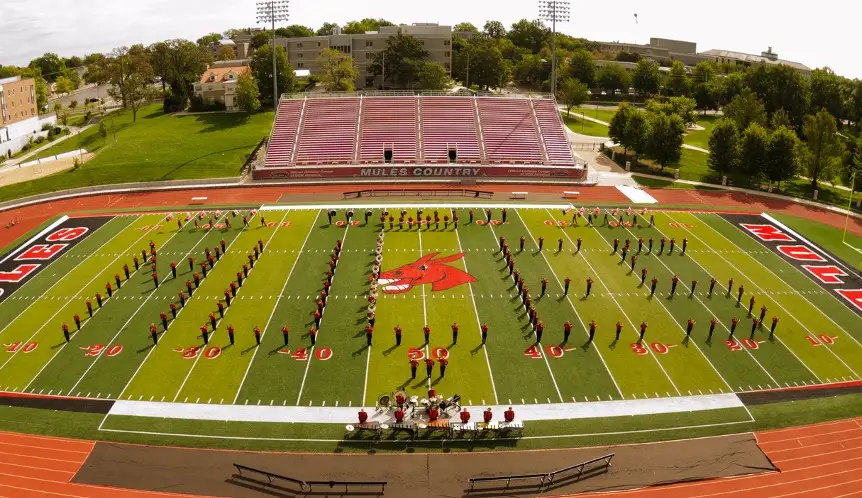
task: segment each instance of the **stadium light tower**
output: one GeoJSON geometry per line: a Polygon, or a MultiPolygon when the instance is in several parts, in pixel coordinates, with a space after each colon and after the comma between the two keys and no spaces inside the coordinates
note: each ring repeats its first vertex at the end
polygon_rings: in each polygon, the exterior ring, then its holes
{"type": "Polygon", "coordinates": [[[257,22],[266,25],[268,22],[271,26],[272,38],[273,87],[273,104],[275,110],[278,105],[277,72],[275,37],[275,23],[278,21],[287,21],[289,17],[288,7],[289,3],[287,0],[270,0],[256,2],[257,10],[257,22]]]}
{"type": "Polygon", "coordinates": [[[543,20],[550,21],[552,25],[552,64],[551,91],[552,95],[556,96],[556,58],[555,54],[556,40],[556,31],[555,26],[557,22],[568,22],[570,19],[570,2],[567,0],[539,0],[539,19],[543,20]]]}

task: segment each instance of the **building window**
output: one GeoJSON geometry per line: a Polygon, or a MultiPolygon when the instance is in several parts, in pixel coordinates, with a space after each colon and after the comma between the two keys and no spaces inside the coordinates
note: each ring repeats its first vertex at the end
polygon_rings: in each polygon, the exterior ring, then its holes
{"type": "Polygon", "coordinates": [[[304,67],[304,63],[300,62],[298,63],[297,64],[297,68],[302,68],[304,67]]]}
{"type": "Polygon", "coordinates": [[[365,43],[366,48],[373,47],[373,41],[371,40],[366,40],[365,43]]]}
{"type": "Polygon", "coordinates": [[[303,58],[304,56],[304,54],[302,53],[297,54],[299,55],[299,58],[303,58]]]}
{"type": "Polygon", "coordinates": [[[451,42],[450,40],[444,40],[444,46],[448,46],[452,43],[451,42]]]}
{"type": "Polygon", "coordinates": [[[450,53],[451,52],[448,51],[444,52],[444,57],[450,57],[450,53]]]}
{"type": "Polygon", "coordinates": [[[374,54],[370,52],[366,52],[365,54],[365,58],[368,60],[373,59],[374,55],[374,54]]]}
{"type": "Polygon", "coordinates": [[[302,47],[303,49],[303,45],[302,43],[298,43],[297,46],[297,48],[301,49],[302,47]]]}
{"type": "Polygon", "coordinates": [[[317,42],[317,46],[320,47],[321,46],[321,42],[317,42]]]}

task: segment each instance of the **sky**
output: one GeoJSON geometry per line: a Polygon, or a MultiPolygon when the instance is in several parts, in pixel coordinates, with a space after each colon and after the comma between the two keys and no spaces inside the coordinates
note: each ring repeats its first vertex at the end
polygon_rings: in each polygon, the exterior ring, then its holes
{"type": "MultiPolygon", "coordinates": [[[[855,0],[827,0],[795,6],[788,2],[728,0],[709,2],[673,0],[615,0],[611,3],[595,2],[573,2],[571,21],[558,24],[557,31],[591,40],[648,43],[650,36],[697,42],[698,51],[720,49],[759,54],[770,46],[781,58],[803,63],[813,68],[827,66],[839,74],[852,78],[862,78],[858,19],[862,13],[862,2],[855,0]]],[[[195,39],[209,32],[222,32],[230,28],[255,26],[255,3],[250,0],[7,0],[0,9],[0,64],[24,65],[45,52],[54,52],[64,57],[110,51],[113,47],[178,38],[195,39]]],[[[481,28],[487,19],[499,20],[507,26],[521,18],[534,19],[538,10],[535,2],[506,0],[443,0],[425,1],[379,0],[372,2],[352,0],[294,0],[290,5],[290,24],[303,24],[315,29],[326,21],[340,23],[365,17],[384,18],[396,23],[435,22],[446,25],[469,21],[481,28]]]]}

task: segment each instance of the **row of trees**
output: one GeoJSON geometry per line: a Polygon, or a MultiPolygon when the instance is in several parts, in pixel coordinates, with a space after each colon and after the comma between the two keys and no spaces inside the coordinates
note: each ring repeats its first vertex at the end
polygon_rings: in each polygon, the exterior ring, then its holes
{"type": "Polygon", "coordinates": [[[630,149],[637,154],[653,160],[663,168],[679,162],[686,127],[683,118],[676,114],[667,112],[642,111],[623,102],[609,124],[609,134],[612,139],[623,147],[627,153],[630,149]]]}
{"type": "MultiPolygon", "coordinates": [[[[844,140],[837,132],[836,119],[827,110],[823,109],[816,113],[805,117],[802,129],[802,141],[785,119],[775,119],[767,126],[757,121],[752,121],[744,128],[740,128],[737,120],[728,117],[717,122],[709,138],[710,153],[708,163],[711,169],[722,175],[737,173],[744,175],[754,182],[765,179],[780,186],[781,182],[795,178],[798,174],[804,174],[812,179],[812,187],[816,189],[818,179],[833,179],[843,174],[847,179],[862,167],[862,138],[844,140]]],[[[777,112],[773,117],[780,118],[777,112]]]]}

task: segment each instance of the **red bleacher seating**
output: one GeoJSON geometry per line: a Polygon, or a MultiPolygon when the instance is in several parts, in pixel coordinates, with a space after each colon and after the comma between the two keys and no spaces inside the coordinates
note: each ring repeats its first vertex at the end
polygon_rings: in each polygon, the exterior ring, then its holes
{"type": "Polygon", "coordinates": [[[422,149],[424,161],[431,164],[449,162],[448,156],[449,148],[457,149],[457,163],[482,163],[482,158],[479,133],[476,124],[476,114],[473,97],[452,96],[454,97],[420,97],[421,109],[421,117],[422,149]]]}
{"type": "Polygon", "coordinates": [[[298,165],[323,164],[349,164],[354,162],[355,149],[360,99],[354,98],[317,98],[307,100],[301,126],[299,140],[294,163],[298,165]]]}
{"type": "Polygon", "coordinates": [[[393,154],[392,163],[411,164],[417,162],[418,157],[417,116],[417,98],[391,97],[364,97],[360,122],[359,151],[359,163],[364,164],[379,164],[384,162],[384,149],[391,149],[393,154]]]}
{"type": "Polygon", "coordinates": [[[542,164],[542,158],[541,141],[529,100],[492,97],[478,97],[477,101],[487,159],[492,164],[542,164]]]}
{"type": "Polygon", "coordinates": [[[265,167],[285,167],[291,165],[300,119],[306,99],[292,99],[283,101],[279,105],[278,112],[267,151],[265,167]]]}
{"type": "Polygon", "coordinates": [[[554,101],[547,99],[533,99],[532,102],[535,113],[537,117],[547,154],[549,164],[556,166],[575,166],[568,138],[562,124],[559,110],[558,110],[554,101]]]}
{"type": "Polygon", "coordinates": [[[384,164],[384,150],[392,149],[392,164],[444,164],[450,162],[449,150],[457,150],[456,164],[508,164],[574,166],[575,162],[554,100],[498,97],[446,96],[366,96],[361,97],[311,97],[283,100],[280,104],[271,137],[264,168],[310,165],[384,164]]]}

